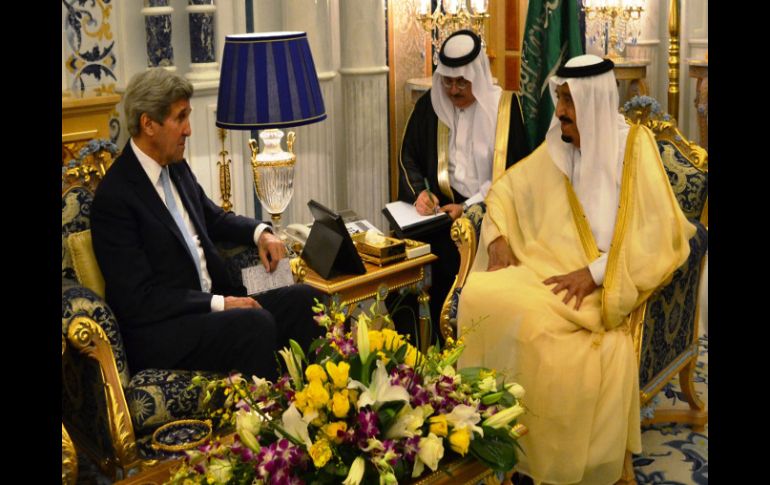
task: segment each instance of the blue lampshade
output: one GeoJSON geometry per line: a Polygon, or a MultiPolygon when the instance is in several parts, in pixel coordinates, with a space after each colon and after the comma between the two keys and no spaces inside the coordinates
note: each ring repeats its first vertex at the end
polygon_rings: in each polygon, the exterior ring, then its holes
{"type": "Polygon", "coordinates": [[[306,33],[302,32],[273,32],[230,35],[226,36],[222,64],[217,107],[216,126],[227,129],[244,130],[292,127],[318,122],[327,118],[325,107],[306,33]]]}

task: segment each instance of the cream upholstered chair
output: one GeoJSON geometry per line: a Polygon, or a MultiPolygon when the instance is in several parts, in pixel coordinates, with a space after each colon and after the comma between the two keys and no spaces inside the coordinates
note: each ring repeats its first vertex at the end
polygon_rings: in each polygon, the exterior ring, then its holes
{"type": "MultiPolygon", "coordinates": [[[[171,421],[203,416],[202,391],[190,385],[195,374],[215,378],[213,373],[165,369],[146,369],[134,374],[129,371],[118,322],[104,299],[104,282],[91,246],[89,215],[93,194],[82,186],[68,188],[62,196],[62,405],[63,423],[79,452],[85,453],[113,478],[125,477],[130,470],[166,457],[151,447],[152,432],[160,426],[171,421]]],[[[228,249],[218,248],[224,254],[230,273],[240,280],[240,268],[257,264],[258,256],[256,249],[239,246],[228,249]]]]}
{"type": "MultiPolygon", "coordinates": [[[[674,410],[656,409],[654,418],[646,420],[644,424],[655,422],[681,422],[691,424],[695,430],[702,430],[708,419],[708,414],[695,392],[693,379],[698,353],[699,286],[708,242],[708,156],[704,149],[686,139],[677,128],[675,120],[660,111],[659,104],[652,97],[634,97],[623,107],[628,123],[640,123],[650,128],[655,135],[665,170],[681,208],[690,221],[696,225],[697,232],[690,241],[690,257],[675,273],[669,283],[655,292],[629,316],[639,368],[641,406],[645,406],[677,373],[683,394],[689,405],[689,410],[674,410]]],[[[451,226],[451,236],[460,251],[460,269],[442,309],[440,326],[443,337],[455,336],[457,308],[459,297],[476,254],[482,213],[473,218],[461,217],[451,226]]]]}

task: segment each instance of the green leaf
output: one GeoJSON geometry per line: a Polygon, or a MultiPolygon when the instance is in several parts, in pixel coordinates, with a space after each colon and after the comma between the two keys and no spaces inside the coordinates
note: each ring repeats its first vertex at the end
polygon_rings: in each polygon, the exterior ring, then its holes
{"type": "Polygon", "coordinates": [[[322,338],[318,338],[313,341],[309,347],[308,352],[308,354],[313,355],[317,349],[323,345],[327,344],[326,340],[322,338]]]}
{"type": "Polygon", "coordinates": [[[290,346],[294,355],[298,357],[301,361],[308,362],[306,357],[299,343],[292,339],[289,339],[290,346]]]}
{"type": "Polygon", "coordinates": [[[462,382],[470,385],[474,383],[479,380],[479,375],[482,370],[487,370],[483,367],[468,367],[459,370],[458,372],[461,376],[462,382]]]}
{"type": "Polygon", "coordinates": [[[513,395],[506,391],[503,396],[500,400],[499,403],[502,407],[507,408],[511,407],[516,404],[516,400],[513,395]]]}
{"type": "Polygon", "coordinates": [[[384,433],[389,428],[398,412],[401,410],[406,403],[402,401],[392,401],[394,402],[389,402],[382,405],[377,412],[380,425],[379,428],[384,433]]]}
{"type": "Polygon", "coordinates": [[[375,353],[371,353],[368,357],[365,363],[363,363],[361,371],[361,378],[360,382],[368,387],[371,381],[371,376],[372,372],[371,368],[377,357],[375,353]]]}
{"type": "Polygon", "coordinates": [[[404,344],[398,348],[394,354],[392,360],[397,362],[398,363],[403,363],[405,359],[405,356],[407,352],[408,346],[407,344],[404,344]]]}
{"type": "Polygon", "coordinates": [[[507,433],[507,429],[495,429],[487,427],[483,427],[484,431],[484,438],[477,438],[471,441],[469,452],[473,456],[484,463],[493,470],[505,472],[511,470],[517,462],[516,447],[517,443],[507,433]]]}

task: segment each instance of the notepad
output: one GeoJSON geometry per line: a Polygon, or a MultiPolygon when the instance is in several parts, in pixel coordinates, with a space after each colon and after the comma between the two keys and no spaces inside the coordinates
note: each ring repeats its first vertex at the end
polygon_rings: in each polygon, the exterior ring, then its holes
{"type": "Polygon", "coordinates": [[[261,263],[255,266],[248,267],[241,270],[243,283],[249,296],[254,296],[276,288],[288,286],[294,283],[290,265],[288,258],[283,258],[279,262],[276,268],[273,272],[269,273],[261,263]]]}
{"type": "Polygon", "coordinates": [[[382,212],[389,220],[394,227],[397,235],[401,238],[407,237],[412,238],[419,234],[441,229],[445,226],[449,226],[452,220],[448,214],[443,212],[426,216],[419,214],[413,205],[403,201],[396,201],[387,204],[382,212]]]}

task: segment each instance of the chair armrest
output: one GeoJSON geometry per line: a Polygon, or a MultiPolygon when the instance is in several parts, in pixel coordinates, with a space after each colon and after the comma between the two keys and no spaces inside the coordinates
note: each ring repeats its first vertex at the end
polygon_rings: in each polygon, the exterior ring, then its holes
{"type": "Polygon", "coordinates": [[[139,464],[132,422],[110,342],[104,331],[98,323],[88,316],[78,315],[71,320],[67,330],[67,341],[70,347],[97,363],[101,374],[104,396],[106,403],[109,432],[117,461],[116,465],[125,470],[139,464]]]}
{"type": "Polygon", "coordinates": [[[475,257],[477,248],[477,235],[474,223],[469,218],[463,217],[459,217],[452,225],[450,231],[450,236],[457,246],[460,253],[460,263],[458,273],[450,289],[447,297],[442,307],[440,321],[440,327],[442,335],[445,339],[456,336],[456,325],[457,303],[459,296],[459,292],[464,285],[470,271],[471,266],[475,257]]]}
{"type": "Polygon", "coordinates": [[[640,389],[642,393],[642,401],[648,401],[686,362],[682,357],[691,354],[697,356],[698,295],[704,260],[708,244],[708,230],[699,222],[691,220],[697,228],[697,232],[690,240],[690,256],[674,273],[670,282],[653,293],[644,305],[644,311],[640,327],[634,335],[634,343],[639,352],[640,389]]]}
{"type": "Polygon", "coordinates": [[[128,382],[128,372],[122,340],[113,314],[105,302],[92,291],[79,285],[68,285],[62,289],[62,335],[66,342],[67,352],[62,354],[62,407],[63,419],[70,433],[81,448],[92,455],[104,457],[102,465],[115,475],[115,469],[120,468],[125,471],[139,464],[134,431],[123,388],[128,382]],[[120,354],[117,360],[115,350],[120,354]]]}

